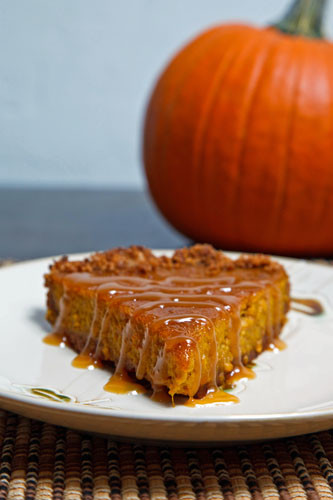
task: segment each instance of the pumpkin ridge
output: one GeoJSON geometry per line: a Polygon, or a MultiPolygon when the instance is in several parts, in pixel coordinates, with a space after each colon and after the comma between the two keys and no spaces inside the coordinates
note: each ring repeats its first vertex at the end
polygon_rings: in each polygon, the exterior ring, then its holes
{"type": "MultiPolygon", "coordinates": [[[[265,51],[262,52],[260,63],[258,63],[252,70],[253,74],[251,76],[252,82],[247,89],[247,92],[250,92],[243,120],[239,143],[237,165],[236,177],[233,184],[234,188],[231,197],[231,206],[230,211],[234,214],[236,226],[242,222],[240,216],[237,206],[239,198],[240,188],[240,179],[243,167],[246,144],[246,140],[251,121],[251,115],[253,111],[253,107],[255,102],[255,97],[261,82],[265,76],[264,69],[269,59],[273,49],[277,46],[279,41],[278,37],[275,37],[270,40],[270,44],[265,46],[265,51]],[[249,87],[253,87],[250,90],[249,87]]],[[[257,61],[259,57],[257,53],[257,61]]],[[[242,244],[241,240],[239,243],[242,244]]]]}
{"type": "MultiPolygon", "coordinates": [[[[183,71],[179,72],[177,76],[177,80],[181,81],[185,78],[188,69],[192,67],[198,57],[197,50],[201,56],[205,51],[207,44],[208,48],[215,40],[215,35],[221,32],[221,28],[216,28],[216,30],[203,34],[203,36],[193,41],[191,48],[192,51],[189,63],[183,67],[183,71]]],[[[154,132],[154,140],[153,145],[150,140],[150,147],[144,146],[144,161],[146,172],[155,174],[152,166],[156,163],[154,159],[148,159],[148,153],[155,152],[156,141],[159,148],[161,148],[161,144],[159,143],[160,137],[165,137],[165,129],[168,129],[164,119],[163,122],[163,127],[158,129],[154,128],[146,121],[145,125],[144,138],[146,144],[148,141],[147,133],[154,132]]],[[[159,102],[163,96],[163,103],[165,106],[165,92],[163,88],[165,84],[164,81],[166,73],[163,73],[157,83],[155,90],[148,103],[147,116],[146,120],[152,116],[150,110],[156,107],[156,101],[159,102]]],[[[170,64],[172,65],[167,72],[169,74],[173,71],[178,62],[181,62],[181,50],[172,60],[170,64]]],[[[168,119],[172,115],[173,107],[169,104],[168,112],[166,115],[168,119]]],[[[179,84],[177,84],[178,90],[177,95],[172,95],[171,103],[173,103],[177,98],[179,90],[179,84]]],[[[160,172],[162,162],[160,160],[160,172]]],[[[159,110],[159,114],[161,115],[161,110],[159,110]]],[[[151,180],[149,176],[147,180],[151,180]]]]}
{"type": "MultiPolygon", "coordinates": [[[[216,226],[218,215],[213,215],[211,208],[214,203],[220,196],[221,177],[219,172],[220,168],[220,162],[214,162],[210,163],[207,159],[207,149],[212,142],[204,140],[203,147],[201,172],[205,172],[204,177],[200,181],[200,192],[205,194],[200,196],[210,208],[206,209],[206,214],[204,226],[206,232],[213,234],[216,232],[216,226]],[[210,192],[207,192],[207,187],[210,188],[210,192]],[[211,189],[214,185],[214,190],[211,189]]],[[[262,41],[263,33],[261,29],[256,32],[257,36],[252,40],[253,44],[248,43],[243,46],[237,57],[236,61],[241,61],[237,72],[241,73],[243,68],[247,66],[248,62],[252,60],[252,52],[262,47],[262,41]]],[[[224,208],[224,213],[222,213],[220,219],[223,220],[223,224],[228,234],[228,224],[233,224],[234,213],[230,211],[230,202],[224,208]]],[[[272,31],[267,34],[272,41],[278,38],[277,34],[272,31]]],[[[220,81],[220,85],[216,90],[216,99],[222,94],[221,89],[223,86],[220,81]]],[[[211,120],[207,120],[207,126],[209,126],[211,120]]],[[[211,113],[214,111],[214,106],[212,106],[211,113]]],[[[200,239],[205,239],[204,234],[200,239]]],[[[232,67],[235,67],[235,60],[232,67]]],[[[216,141],[216,137],[212,140],[216,141]]],[[[244,95],[247,93],[244,90],[244,95]]],[[[228,85],[230,88],[230,81],[228,85]]],[[[209,136],[208,132],[205,134],[209,136]]]]}
{"type": "MultiPolygon", "coordinates": [[[[285,133],[283,137],[282,144],[284,144],[284,151],[281,159],[276,166],[278,173],[275,186],[276,186],[274,199],[271,205],[271,218],[272,222],[268,229],[269,250],[272,247],[270,242],[276,239],[281,239],[281,229],[278,223],[284,204],[286,193],[288,177],[288,167],[290,158],[291,144],[291,138],[294,120],[295,116],[297,96],[299,91],[299,77],[301,73],[301,64],[295,64],[295,61],[290,54],[285,63],[286,70],[292,77],[291,89],[287,99],[286,87],[284,93],[284,102],[288,102],[287,109],[287,114],[283,129],[285,133]]],[[[290,51],[290,47],[286,52],[290,51]]]]}
{"type": "MultiPolygon", "coordinates": [[[[263,137],[264,146],[262,150],[262,155],[258,160],[259,171],[255,173],[257,192],[263,192],[264,199],[256,205],[257,213],[251,215],[251,230],[255,230],[253,220],[258,221],[258,236],[257,245],[264,245],[264,251],[274,251],[274,240],[279,240],[280,236],[276,230],[276,223],[281,202],[281,193],[284,189],[284,173],[289,135],[291,108],[294,101],[295,89],[299,72],[299,65],[294,62],[299,60],[290,56],[290,39],[283,37],[272,56],[271,67],[267,69],[267,78],[261,90],[262,95],[257,102],[259,114],[256,118],[254,127],[258,129],[258,125],[263,119],[266,108],[270,127],[263,137]],[[265,188],[265,177],[272,189],[265,188]],[[279,101],[283,95],[282,107],[279,109],[279,101]],[[289,75],[286,80],[284,74],[289,75]],[[260,179],[256,177],[260,174],[260,179]]],[[[255,139],[256,129],[248,137],[249,145],[249,155],[244,161],[248,165],[258,155],[258,146],[251,152],[255,139]]],[[[243,226],[245,238],[251,239],[251,231],[243,226]]],[[[246,177],[243,184],[243,195],[247,180],[246,177]]],[[[238,210],[246,210],[244,203],[238,210]]],[[[263,130],[262,124],[258,131],[263,130]]]]}
{"type": "Polygon", "coordinates": [[[290,164],[291,153],[292,149],[293,133],[294,124],[298,105],[298,99],[297,101],[302,80],[303,58],[301,60],[302,52],[302,45],[295,43],[294,45],[294,49],[298,48],[298,58],[295,59],[299,62],[298,67],[298,71],[295,80],[295,84],[290,113],[290,118],[287,133],[286,150],[284,166],[281,170],[282,182],[279,192],[279,196],[280,202],[276,204],[277,208],[274,227],[276,231],[277,236],[283,239],[285,235],[281,235],[283,220],[286,209],[285,205],[287,193],[288,180],[289,176],[288,172],[290,164]]]}
{"type": "Polygon", "coordinates": [[[285,161],[285,149],[279,147],[289,138],[287,130],[290,120],[290,104],[293,99],[295,85],[297,78],[297,67],[290,58],[290,41],[285,38],[278,37],[280,42],[271,47],[269,57],[263,70],[263,76],[253,97],[250,125],[246,134],[245,142],[241,159],[240,172],[243,168],[244,173],[238,185],[239,191],[237,197],[240,201],[237,211],[241,215],[238,219],[238,227],[245,240],[250,238],[255,224],[258,235],[257,245],[265,245],[265,251],[272,251],[271,242],[278,237],[274,221],[276,218],[275,213],[280,202],[279,186],[284,182],[280,173],[283,169],[282,165],[285,161]],[[264,147],[260,146],[261,155],[256,162],[252,162],[258,151],[258,145],[256,138],[258,133],[264,143],[264,147]],[[284,88],[283,93],[287,106],[282,105],[281,114],[278,104],[280,86],[284,88]],[[285,71],[290,77],[285,84],[284,75],[285,71]],[[275,129],[280,129],[280,134],[276,135],[275,129]],[[276,160],[272,157],[276,151],[276,160]],[[267,187],[272,185],[276,187],[271,189],[267,187]],[[248,223],[249,215],[252,222],[248,223]],[[263,114],[267,109],[267,115],[263,114]],[[262,126],[266,121],[266,127],[262,126]],[[271,124],[275,123],[274,129],[271,124]],[[276,98],[272,99],[273,94],[276,98]]]}
{"type": "MultiPolygon", "coordinates": [[[[329,208],[330,206],[329,200],[332,196],[333,190],[333,155],[330,169],[327,169],[327,176],[325,194],[322,199],[322,205],[321,210],[318,217],[318,226],[327,227],[325,221],[330,218],[333,227],[333,210],[329,208]]],[[[330,91],[330,120],[332,124],[332,130],[333,128],[333,72],[332,63],[333,51],[331,46],[327,45],[327,49],[325,52],[325,64],[324,64],[327,77],[331,84],[329,87],[330,91]]],[[[329,237],[327,237],[327,233],[324,233],[323,243],[324,245],[325,240],[329,240],[329,237]]]]}
{"type": "MultiPolygon", "coordinates": [[[[202,192],[206,183],[205,176],[202,176],[204,169],[205,146],[210,122],[210,116],[214,109],[215,102],[218,97],[222,82],[235,62],[235,58],[233,57],[238,50],[237,59],[241,59],[244,55],[244,52],[248,52],[250,50],[249,45],[243,46],[243,50],[239,50],[238,44],[235,44],[230,47],[228,54],[223,53],[223,57],[212,79],[212,83],[210,87],[207,91],[205,103],[203,107],[204,109],[200,117],[194,142],[193,164],[192,175],[194,189],[197,188],[197,195],[193,198],[198,199],[202,198],[202,192]]],[[[255,31],[253,35],[257,35],[251,40],[253,46],[259,38],[259,33],[255,31]]],[[[203,210],[203,207],[196,204],[197,209],[203,210]]],[[[207,216],[207,224],[211,218],[207,216]]],[[[242,40],[239,40],[239,44],[242,44],[242,40]]]]}
{"type": "MultiPolygon", "coordinates": [[[[182,73],[178,69],[178,67],[181,63],[180,53],[174,57],[170,63],[170,68],[160,76],[156,84],[154,91],[149,100],[147,107],[145,124],[144,125],[144,134],[143,138],[144,142],[143,153],[143,159],[146,172],[148,176],[148,180],[151,180],[150,176],[159,175],[160,173],[160,168],[157,173],[154,167],[156,160],[156,147],[159,147],[160,137],[160,131],[164,132],[165,126],[164,121],[161,122],[160,118],[168,101],[165,96],[165,93],[168,99],[168,93],[170,93],[170,84],[168,80],[166,85],[164,76],[167,72],[167,76],[170,80],[170,73],[172,74],[178,72],[177,76],[180,80],[182,73]],[[146,144],[150,144],[149,148],[146,144]],[[164,104],[161,106],[161,102],[164,104]]],[[[193,53],[196,49],[200,48],[200,44],[205,43],[210,37],[210,33],[206,33],[204,36],[193,41],[189,49],[191,52],[190,60],[192,60],[193,53]]],[[[186,65],[181,65],[182,69],[185,71],[186,65]]],[[[171,93],[172,98],[173,100],[173,93],[171,93]]]]}
{"type": "MultiPolygon", "coordinates": [[[[184,82],[197,63],[205,57],[211,46],[218,42],[218,39],[224,35],[224,29],[218,28],[208,33],[204,45],[199,44],[191,54],[190,62],[186,65],[180,76],[171,100],[168,104],[168,108],[163,117],[163,127],[159,129],[157,136],[157,145],[156,149],[159,153],[159,160],[158,179],[155,180],[148,176],[150,190],[154,195],[154,200],[164,217],[165,206],[169,217],[169,205],[165,203],[165,184],[163,178],[168,169],[165,158],[168,144],[172,140],[167,132],[171,128],[170,123],[173,116],[173,113],[182,90],[184,82]]],[[[152,161],[153,166],[156,161],[152,161]]],[[[161,78],[165,77],[164,73],[161,78]]],[[[178,56],[172,61],[174,62],[178,56]]]]}
{"type": "MultiPolygon", "coordinates": [[[[316,133],[312,134],[315,139],[311,164],[308,164],[307,170],[312,167],[311,175],[311,179],[307,178],[305,182],[305,197],[308,203],[303,202],[305,209],[304,216],[307,222],[308,230],[316,232],[316,246],[323,239],[322,222],[324,195],[327,191],[327,187],[330,183],[332,176],[327,167],[327,154],[324,153],[323,145],[329,136],[331,145],[332,143],[333,129],[331,107],[330,107],[332,96],[332,86],[329,88],[325,53],[316,44],[313,48],[313,56],[316,61],[309,64],[309,59],[307,56],[305,66],[307,75],[304,79],[307,83],[308,88],[313,87],[313,92],[321,94],[318,98],[318,106],[315,119],[318,124],[318,130],[320,130],[320,142],[316,137],[316,133]],[[327,95],[327,91],[328,87],[330,94],[328,99],[327,95]],[[325,108],[325,115],[322,114],[325,108]],[[311,86],[311,77],[313,82],[311,86]],[[327,108],[330,112],[326,112],[327,108]],[[315,152],[318,151],[318,156],[315,152]],[[311,75],[309,79],[309,72],[311,75]]],[[[313,130],[316,130],[317,126],[312,126],[313,130]]],[[[293,166],[292,172],[296,171],[293,166]]],[[[302,109],[303,105],[298,107],[302,109]]]]}

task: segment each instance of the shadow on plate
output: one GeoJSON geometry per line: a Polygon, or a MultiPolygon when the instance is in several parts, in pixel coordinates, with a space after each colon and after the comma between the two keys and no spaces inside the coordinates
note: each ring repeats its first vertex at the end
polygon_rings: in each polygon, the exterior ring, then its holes
{"type": "Polygon", "coordinates": [[[42,330],[43,334],[45,334],[49,333],[50,329],[50,324],[46,321],[45,316],[45,310],[41,308],[34,308],[29,316],[29,319],[42,330]]]}

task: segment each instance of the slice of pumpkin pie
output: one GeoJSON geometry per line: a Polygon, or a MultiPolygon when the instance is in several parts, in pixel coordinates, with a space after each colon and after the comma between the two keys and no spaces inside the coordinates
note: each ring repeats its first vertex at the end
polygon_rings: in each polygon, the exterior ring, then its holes
{"type": "Polygon", "coordinates": [[[211,389],[228,386],[233,378],[242,376],[247,365],[264,350],[274,345],[286,320],[286,314],[289,308],[289,283],[287,274],[282,266],[267,256],[259,255],[243,255],[233,260],[209,245],[197,245],[175,251],[171,257],[154,255],[152,251],[143,247],[118,248],[99,253],[80,261],[69,261],[66,256],[52,264],[44,280],[48,289],[46,318],[54,327],[54,331],[65,338],[77,352],[82,352],[94,361],[110,361],[115,364],[116,372],[135,375],[136,379],[148,381],[154,389],[164,386],[171,395],[201,396],[211,389]]]}

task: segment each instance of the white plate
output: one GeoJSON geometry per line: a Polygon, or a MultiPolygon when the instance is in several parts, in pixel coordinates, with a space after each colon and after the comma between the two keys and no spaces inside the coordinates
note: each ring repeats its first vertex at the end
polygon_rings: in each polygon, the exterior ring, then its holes
{"type": "Polygon", "coordinates": [[[279,259],[285,266],[291,278],[293,296],[316,298],[324,305],[325,314],[313,317],[292,311],[282,336],[288,346],[285,350],[276,353],[265,351],[256,361],[256,379],[240,381],[234,391],[241,400],[238,404],[199,406],[192,408],[181,406],[168,408],[150,400],[147,396],[134,394],[114,395],[102,390],[110,375],[107,370],[80,370],[70,366],[74,354],[72,349],[49,346],[42,342],[43,336],[51,329],[44,319],[45,305],[45,290],[43,286],[43,275],[52,259],[43,259],[18,264],[0,270],[0,407],[31,417],[77,429],[120,437],[150,440],[207,443],[246,441],[280,437],[328,429],[333,425],[333,301],[333,268],[291,259],[279,259]]]}

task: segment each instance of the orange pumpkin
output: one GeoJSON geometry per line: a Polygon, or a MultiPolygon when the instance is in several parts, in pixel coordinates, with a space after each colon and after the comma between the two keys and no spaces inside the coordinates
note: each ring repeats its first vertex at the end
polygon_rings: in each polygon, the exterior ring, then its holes
{"type": "Polygon", "coordinates": [[[219,247],[284,254],[321,255],[333,253],[333,45],[321,38],[321,19],[325,0],[297,0],[282,22],[270,28],[263,29],[240,25],[222,25],[206,31],[179,52],[162,74],[153,92],[146,114],[144,137],[144,163],[150,191],[161,212],[178,230],[195,240],[210,242],[219,247]]]}

